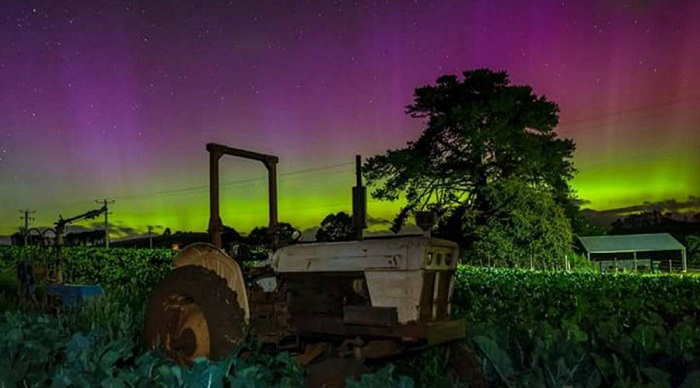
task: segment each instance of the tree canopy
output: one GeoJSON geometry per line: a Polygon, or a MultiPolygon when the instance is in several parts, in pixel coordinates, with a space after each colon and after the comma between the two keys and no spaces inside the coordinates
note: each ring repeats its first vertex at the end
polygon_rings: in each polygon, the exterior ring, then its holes
{"type": "Polygon", "coordinates": [[[427,209],[435,211],[441,217],[466,209],[488,210],[489,206],[485,200],[484,191],[491,182],[516,177],[529,186],[550,192],[557,203],[566,204],[570,198],[569,180],[575,171],[571,160],[575,147],[572,140],[558,138],[554,130],[558,123],[558,106],[544,97],[535,95],[530,86],[511,85],[507,73],[481,69],[463,73],[463,79],[450,75],[439,77],[436,84],[416,88],[413,103],[407,107],[407,113],[413,117],[426,120],[427,127],[416,141],[408,142],[405,148],[390,151],[368,159],[363,171],[368,184],[377,187],[372,193],[373,198],[392,201],[404,196],[406,203],[394,221],[392,229],[396,232],[403,226],[408,215],[415,211],[427,209]]]}
{"type": "Polygon", "coordinates": [[[511,267],[516,266],[545,268],[564,267],[565,255],[571,255],[572,232],[570,223],[561,207],[555,203],[550,193],[530,186],[515,178],[490,183],[483,191],[484,199],[491,207],[476,217],[480,220],[474,228],[474,244],[467,260],[487,262],[493,265],[511,267]]]}
{"type": "MultiPolygon", "coordinates": [[[[265,226],[260,226],[253,228],[246,238],[246,242],[251,245],[267,245],[272,244],[269,233],[269,227],[265,226]]],[[[296,240],[295,235],[299,231],[292,224],[285,222],[279,222],[278,224],[277,233],[279,237],[279,244],[282,246],[290,244],[296,240]]]]}
{"type": "Polygon", "coordinates": [[[330,214],[325,217],[321,223],[320,227],[316,234],[316,240],[320,242],[339,241],[350,241],[356,238],[356,234],[352,216],[344,212],[339,212],[334,214],[330,214]]]}

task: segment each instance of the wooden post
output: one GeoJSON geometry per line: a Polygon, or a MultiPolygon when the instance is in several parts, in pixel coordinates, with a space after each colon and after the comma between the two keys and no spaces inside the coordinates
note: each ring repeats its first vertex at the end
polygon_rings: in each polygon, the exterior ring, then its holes
{"type": "Polygon", "coordinates": [[[682,267],[682,271],[685,272],[687,271],[687,269],[686,252],[685,247],[682,251],[681,249],[682,267]]]}

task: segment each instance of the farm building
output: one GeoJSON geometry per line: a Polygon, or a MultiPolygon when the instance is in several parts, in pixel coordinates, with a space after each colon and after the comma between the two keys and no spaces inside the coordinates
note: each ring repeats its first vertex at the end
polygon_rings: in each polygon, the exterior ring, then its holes
{"type": "Polygon", "coordinates": [[[685,271],[687,268],[685,247],[677,241],[674,237],[667,233],[657,233],[653,234],[643,234],[577,237],[577,244],[582,253],[591,261],[596,262],[601,270],[629,269],[675,271],[685,271]]]}

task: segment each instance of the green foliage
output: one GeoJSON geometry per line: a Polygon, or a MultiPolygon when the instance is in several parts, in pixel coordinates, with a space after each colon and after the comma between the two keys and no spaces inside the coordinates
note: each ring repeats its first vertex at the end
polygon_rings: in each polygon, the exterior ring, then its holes
{"type": "Polygon", "coordinates": [[[689,235],[685,237],[685,243],[687,250],[687,262],[689,267],[696,268],[700,268],[700,235],[689,235]]]}
{"type": "Polygon", "coordinates": [[[33,386],[48,385],[52,371],[53,366],[60,361],[60,351],[68,334],[66,330],[56,324],[55,320],[47,316],[36,316],[18,312],[6,311],[0,317],[0,384],[7,386],[19,386],[23,383],[33,386]]]}
{"type": "Polygon", "coordinates": [[[94,248],[71,248],[65,250],[64,278],[66,282],[78,284],[101,284],[110,291],[117,290],[128,293],[137,290],[144,290],[149,293],[153,285],[157,284],[167,272],[171,270],[172,251],[164,249],[138,249],[112,248],[108,249],[94,248]]]}
{"type": "Polygon", "coordinates": [[[472,226],[475,240],[466,254],[466,258],[478,258],[482,262],[498,266],[538,268],[549,268],[564,267],[565,257],[571,254],[572,233],[570,224],[563,211],[553,200],[550,194],[533,188],[516,178],[492,182],[483,191],[483,201],[489,204],[488,210],[479,212],[475,219],[482,221],[472,226]]]}
{"type": "Polygon", "coordinates": [[[140,341],[145,311],[143,304],[139,305],[135,308],[130,306],[131,298],[127,298],[120,294],[111,293],[106,297],[94,298],[89,300],[78,309],[71,309],[63,311],[58,317],[60,324],[74,332],[89,332],[99,328],[100,333],[106,340],[113,341],[124,338],[131,339],[135,344],[140,341]]]}
{"type": "Polygon", "coordinates": [[[453,315],[466,319],[472,347],[480,352],[486,372],[492,381],[500,381],[502,385],[547,387],[576,386],[588,387],[609,386],[676,386],[696,378],[692,371],[700,371],[700,325],[697,320],[697,313],[700,309],[700,279],[690,276],[619,274],[580,272],[527,271],[510,269],[492,269],[461,267],[458,271],[453,300],[453,315]]]}
{"type": "Polygon", "coordinates": [[[362,375],[359,381],[357,381],[350,377],[346,378],[345,387],[348,388],[414,388],[414,382],[410,377],[403,375],[397,377],[394,373],[395,365],[389,364],[373,373],[362,375]]]}
{"type": "Polygon", "coordinates": [[[51,256],[52,250],[45,247],[37,246],[22,247],[13,245],[11,246],[0,246],[0,269],[4,270],[11,269],[15,269],[16,264],[24,260],[29,260],[33,263],[38,264],[46,264],[51,256]]]}
{"type": "MultiPolygon", "coordinates": [[[[0,385],[8,387],[30,386],[83,387],[107,386],[112,387],[226,387],[246,388],[269,387],[303,387],[303,373],[293,357],[287,353],[270,354],[264,352],[255,344],[245,344],[236,349],[228,358],[215,362],[200,357],[189,368],[172,364],[159,352],[143,352],[138,345],[138,336],[133,335],[141,327],[130,320],[133,315],[127,306],[122,306],[122,314],[117,314],[114,310],[116,302],[107,300],[58,318],[40,314],[30,314],[19,312],[6,312],[0,315],[0,385]],[[116,322],[107,322],[106,316],[113,316],[116,322]],[[92,322],[85,321],[90,316],[99,317],[92,322]]],[[[359,382],[348,380],[348,387],[382,387],[413,388],[413,381],[405,376],[396,376],[391,364],[377,371],[363,376],[359,382]]]]}
{"type": "MultiPolygon", "coordinates": [[[[271,354],[265,352],[255,343],[244,344],[229,357],[217,362],[199,358],[190,368],[173,365],[160,353],[147,351],[141,348],[141,333],[143,325],[145,292],[134,292],[128,288],[136,286],[149,290],[170,267],[170,251],[158,251],[114,249],[67,248],[66,255],[67,279],[72,282],[100,284],[108,290],[105,298],[94,299],[77,309],[64,311],[57,316],[11,311],[4,312],[0,317],[0,385],[9,387],[22,386],[85,387],[103,386],[130,387],[301,387],[303,383],[303,373],[293,357],[287,353],[271,354]],[[238,356],[244,351],[245,357],[238,356]]],[[[40,250],[9,248],[2,248],[0,255],[5,272],[13,274],[16,262],[34,255],[33,263],[46,263],[47,259],[40,250]]],[[[404,378],[380,371],[363,378],[370,382],[381,382],[382,386],[411,387],[404,378]]]]}
{"type": "Polygon", "coordinates": [[[341,241],[349,241],[355,239],[356,235],[352,216],[344,212],[339,212],[334,214],[330,214],[325,217],[321,223],[320,227],[316,234],[316,241],[322,242],[341,241]]]}
{"type": "MultiPolygon", "coordinates": [[[[171,268],[172,256],[172,251],[165,249],[141,249],[82,247],[64,247],[62,251],[63,261],[63,275],[65,283],[74,284],[100,284],[109,294],[119,294],[129,299],[136,305],[141,305],[153,288],[171,268]]],[[[36,265],[45,265],[54,263],[55,250],[38,247],[0,246],[0,270],[13,271],[20,260],[28,260],[36,265]]]]}
{"type": "Polygon", "coordinates": [[[414,103],[407,108],[411,117],[427,119],[427,127],[417,141],[408,143],[406,147],[370,158],[362,171],[369,185],[380,186],[371,193],[374,198],[394,201],[404,194],[407,203],[395,220],[393,231],[399,230],[411,212],[428,208],[438,212],[441,216],[450,214],[455,208],[464,207],[484,210],[480,192],[489,182],[516,177],[531,185],[550,189],[557,203],[569,203],[570,191],[567,181],[572,177],[574,170],[571,160],[575,144],[569,139],[558,139],[554,131],[558,121],[558,105],[534,94],[531,87],[511,85],[506,73],[481,69],[463,73],[463,81],[454,76],[441,76],[435,84],[416,89],[414,103]]]}
{"type": "Polygon", "coordinates": [[[0,268],[0,311],[5,311],[10,304],[14,303],[17,297],[18,286],[17,275],[16,269],[12,268],[5,268],[4,270],[0,268]]]}
{"type": "MultiPolygon", "coordinates": [[[[0,316],[0,385],[9,387],[20,386],[87,387],[103,386],[120,387],[269,387],[277,386],[302,387],[303,374],[293,358],[287,352],[274,355],[250,353],[244,361],[236,352],[229,357],[217,362],[199,358],[191,367],[183,367],[169,363],[163,355],[157,352],[143,352],[138,345],[138,336],[133,334],[141,328],[123,317],[134,316],[122,305],[123,313],[117,322],[108,322],[102,318],[90,323],[82,320],[101,308],[93,305],[84,311],[74,312],[72,317],[57,318],[45,315],[16,312],[6,312],[0,316]],[[78,330],[89,326],[88,331],[78,330]]],[[[101,309],[111,311],[113,302],[107,302],[108,306],[101,309]]]]}
{"type": "Polygon", "coordinates": [[[235,378],[231,380],[232,386],[239,387],[256,387],[260,386],[267,387],[271,386],[300,387],[303,383],[303,374],[300,367],[289,353],[284,352],[276,354],[271,354],[263,350],[260,344],[253,339],[242,345],[234,351],[233,355],[234,365],[233,363],[234,370],[241,371],[235,378]],[[247,357],[238,359],[238,355],[244,353],[247,357]]]}
{"type": "Polygon", "coordinates": [[[448,371],[448,349],[444,346],[434,346],[417,353],[409,354],[396,362],[396,371],[411,378],[416,382],[418,387],[452,386],[451,374],[445,372],[448,371]]]}
{"type": "MultiPolygon", "coordinates": [[[[700,322],[700,277],[692,276],[581,272],[530,271],[511,269],[490,269],[461,266],[457,272],[452,303],[452,316],[467,320],[468,335],[467,342],[480,358],[485,374],[494,386],[540,387],[665,386],[695,387],[700,381],[700,322]]],[[[169,265],[169,251],[139,252],[114,257],[92,254],[82,248],[68,254],[66,260],[100,260],[113,266],[113,272],[89,266],[70,272],[75,278],[89,284],[101,280],[108,292],[106,297],[55,317],[7,310],[0,315],[0,385],[15,386],[215,387],[232,386],[237,387],[302,386],[303,373],[288,353],[267,354],[257,344],[247,344],[217,363],[201,359],[186,368],[170,364],[161,353],[144,351],[141,346],[144,296],[106,282],[124,282],[126,276],[140,276],[135,284],[157,278],[169,265]],[[141,267],[150,266],[154,274],[141,267]],[[160,252],[168,255],[153,258],[160,252]]],[[[450,386],[447,355],[443,348],[435,347],[419,353],[407,354],[393,366],[388,365],[356,381],[348,382],[348,386],[378,386],[409,387],[450,386]]],[[[6,271],[13,269],[6,257],[28,254],[17,250],[0,249],[6,271]]],[[[125,253],[118,249],[102,252],[125,253]]]]}

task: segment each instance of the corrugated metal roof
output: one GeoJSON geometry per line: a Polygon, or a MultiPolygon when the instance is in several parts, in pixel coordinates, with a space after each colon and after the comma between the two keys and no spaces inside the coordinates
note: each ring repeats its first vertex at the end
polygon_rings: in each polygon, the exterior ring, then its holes
{"type": "Polygon", "coordinates": [[[684,246],[680,243],[668,233],[658,233],[656,234],[615,235],[609,236],[597,236],[577,237],[585,250],[589,253],[605,253],[628,252],[657,251],[680,250],[685,250],[684,246]]]}

